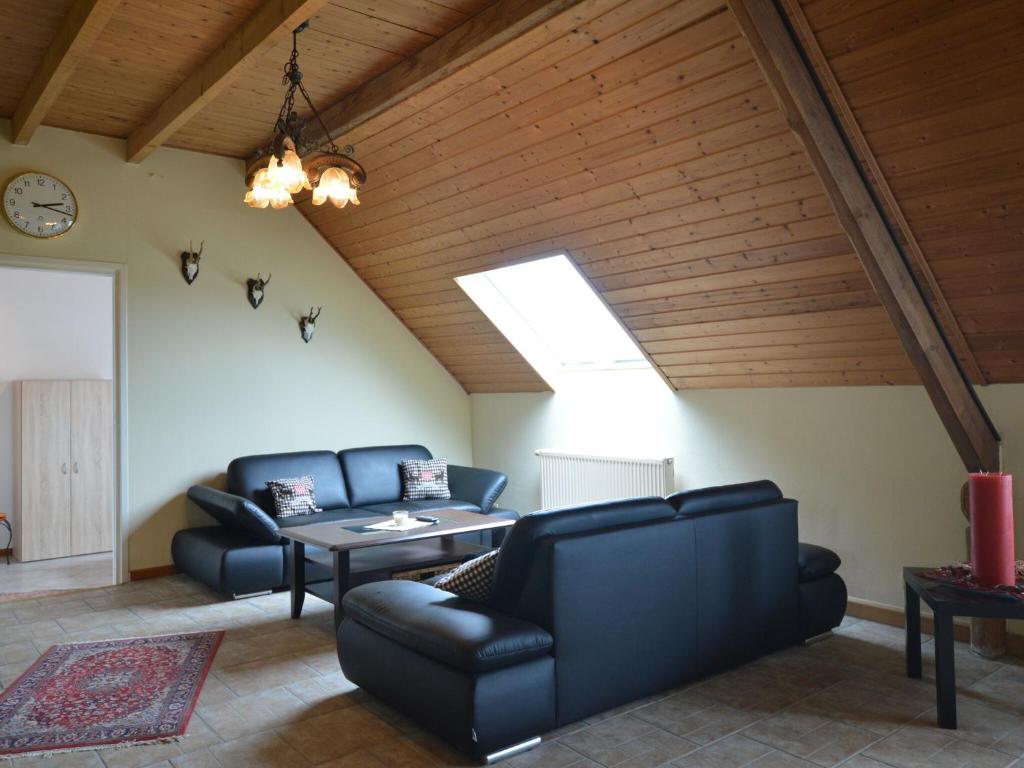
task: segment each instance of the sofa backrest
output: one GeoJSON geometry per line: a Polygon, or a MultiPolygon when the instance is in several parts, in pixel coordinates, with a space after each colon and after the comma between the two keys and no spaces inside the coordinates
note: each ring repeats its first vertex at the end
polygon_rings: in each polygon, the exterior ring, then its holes
{"type": "Polygon", "coordinates": [[[336,454],[331,451],[305,451],[299,452],[256,455],[236,458],[227,467],[227,491],[251,500],[269,514],[274,514],[274,504],[272,496],[266,486],[266,481],[310,475],[314,480],[314,489],[317,505],[326,509],[350,506],[346,486],[336,454]]]}
{"type": "Polygon", "coordinates": [[[399,467],[400,462],[407,459],[429,459],[433,457],[428,449],[420,445],[394,445],[347,449],[339,452],[337,458],[344,476],[349,500],[352,506],[362,506],[397,501],[402,498],[402,485],[399,467]]]}
{"type": "Polygon", "coordinates": [[[667,497],[667,501],[683,516],[696,516],[753,504],[777,501],[783,498],[781,491],[775,483],[766,480],[703,488],[695,490],[675,493],[667,497]]]}
{"type": "Polygon", "coordinates": [[[692,678],[696,667],[696,589],[693,523],[676,517],[674,509],[662,499],[650,498],[535,513],[522,518],[510,529],[497,560],[494,589],[495,606],[546,628],[555,637],[555,664],[558,722],[572,722],[692,678]]]}
{"type": "Polygon", "coordinates": [[[799,627],[798,617],[799,593],[797,501],[785,499],[775,483],[760,481],[675,494],[668,499],[684,519],[693,521],[696,541],[696,568],[698,584],[698,654],[701,664],[700,673],[705,674],[731,667],[798,641],[799,627]]]}

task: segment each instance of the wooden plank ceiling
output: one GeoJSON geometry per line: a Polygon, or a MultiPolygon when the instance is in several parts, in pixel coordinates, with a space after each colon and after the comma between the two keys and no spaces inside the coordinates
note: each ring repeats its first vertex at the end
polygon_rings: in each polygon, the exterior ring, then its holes
{"type": "Polygon", "coordinates": [[[374,121],[357,138],[359,155],[374,179],[359,209],[345,216],[306,205],[303,211],[364,279],[471,392],[545,387],[452,281],[455,276],[565,249],[578,263],[676,387],[696,387],[911,383],[917,379],[798,143],[788,129],[732,17],[719,0],[587,0],[556,32],[523,37],[501,55],[481,61],[471,87],[432,95],[415,120],[374,121]]]}
{"type": "MultiPolygon", "coordinates": [[[[918,380],[797,139],[786,124],[724,0],[585,0],[346,134],[370,177],[358,208],[299,207],[324,237],[470,392],[544,390],[547,386],[452,281],[456,276],[562,251],[572,255],[673,385],[683,388],[909,384],[918,380]]],[[[1024,217],[1021,213],[1024,161],[1024,17],[1016,0],[964,3],[935,0],[785,0],[798,12],[821,52],[818,69],[828,69],[860,130],[934,278],[946,328],[955,341],[959,324],[969,346],[957,349],[977,381],[1024,381],[1024,217]]],[[[258,0],[125,0],[75,73],[43,123],[115,136],[127,136],[260,4],[258,0]]],[[[488,0],[330,0],[301,39],[304,79],[318,105],[327,106],[488,6],[488,0]]],[[[242,158],[266,140],[281,100],[280,76],[290,42],[283,42],[172,137],[170,145],[242,158]]],[[[0,32],[5,80],[0,86],[0,114],[12,114],[71,0],[0,1],[0,16],[15,20],[0,32]]]]}

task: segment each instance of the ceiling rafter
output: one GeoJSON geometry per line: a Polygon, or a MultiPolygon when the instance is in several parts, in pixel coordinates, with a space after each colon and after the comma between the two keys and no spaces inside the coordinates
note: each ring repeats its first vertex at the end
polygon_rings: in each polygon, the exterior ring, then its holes
{"type": "MultiPolygon", "coordinates": [[[[488,54],[577,4],[582,0],[499,0],[411,56],[356,89],[321,112],[323,123],[333,135],[340,136],[441,80],[449,77],[488,54]]],[[[309,138],[325,144],[328,137],[313,130],[309,138]]]]}
{"type": "Polygon", "coordinates": [[[48,110],[63,89],[74,70],[99,35],[122,0],[76,0],[67,13],[19,103],[11,121],[11,138],[13,143],[26,145],[44,119],[48,110]]]}
{"type": "Polygon", "coordinates": [[[328,0],[266,0],[228,39],[186,78],[164,102],[140,125],[132,131],[127,140],[127,158],[129,162],[140,163],[238,78],[248,66],[288,36],[294,28],[325,5],[328,0]]]}
{"type": "Polygon", "coordinates": [[[829,198],[903,344],[965,466],[972,471],[998,471],[1000,464],[999,436],[954,355],[898,247],[820,93],[774,0],[727,0],[730,7],[793,132],[800,138],[829,198]]]}
{"type": "Polygon", "coordinates": [[[804,45],[804,49],[830,97],[831,103],[857,153],[865,165],[876,191],[884,203],[905,244],[914,266],[926,283],[944,329],[948,334],[972,381],[979,384],[988,384],[987,380],[911,228],[861,128],[798,0],[781,0],[784,9],[804,45]]]}

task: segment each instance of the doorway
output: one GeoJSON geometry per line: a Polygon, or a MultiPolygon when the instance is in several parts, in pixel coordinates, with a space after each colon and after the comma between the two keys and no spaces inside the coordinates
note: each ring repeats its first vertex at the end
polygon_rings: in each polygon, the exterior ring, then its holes
{"type": "Polygon", "coordinates": [[[125,562],[124,403],[123,267],[119,265],[0,256],[0,411],[0,508],[11,528],[0,527],[0,602],[64,590],[104,587],[126,580],[125,562]]]}

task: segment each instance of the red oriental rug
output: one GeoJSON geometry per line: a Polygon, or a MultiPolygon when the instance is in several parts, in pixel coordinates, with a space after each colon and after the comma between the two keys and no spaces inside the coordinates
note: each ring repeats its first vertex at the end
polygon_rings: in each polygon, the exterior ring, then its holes
{"type": "Polygon", "coordinates": [[[55,753],[174,740],[183,736],[224,632],[216,631],[138,638],[54,645],[0,695],[0,756],[55,753]]]}

